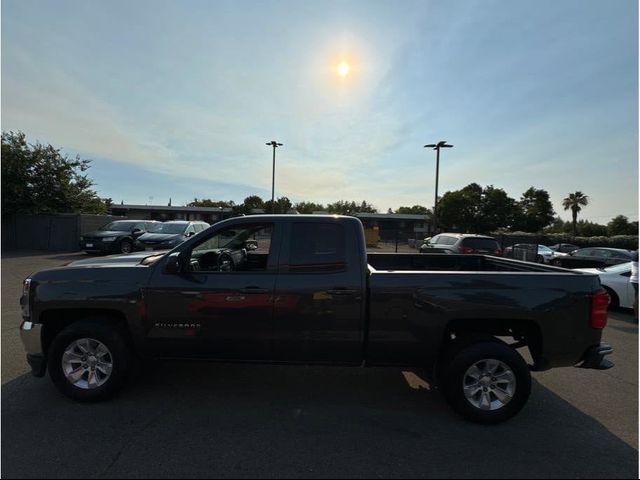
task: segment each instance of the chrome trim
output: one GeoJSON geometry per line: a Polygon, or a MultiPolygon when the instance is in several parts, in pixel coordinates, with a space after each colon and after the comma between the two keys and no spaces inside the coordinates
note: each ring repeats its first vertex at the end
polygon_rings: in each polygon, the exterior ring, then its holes
{"type": "Polygon", "coordinates": [[[20,331],[20,335],[27,354],[36,355],[43,355],[41,336],[42,324],[34,323],[30,321],[24,321],[21,326],[20,331]]]}

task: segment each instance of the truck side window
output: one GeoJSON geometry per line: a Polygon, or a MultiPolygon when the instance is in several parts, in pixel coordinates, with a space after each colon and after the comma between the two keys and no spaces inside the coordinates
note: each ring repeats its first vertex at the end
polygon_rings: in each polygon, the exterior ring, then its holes
{"type": "Polygon", "coordinates": [[[346,266],[346,250],[345,246],[346,238],[343,226],[338,224],[328,223],[304,223],[300,222],[292,225],[290,248],[289,268],[291,272],[321,272],[341,270],[346,266]]]}
{"type": "Polygon", "coordinates": [[[190,267],[192,271],[217,272],[236,272],[241,271],[246,272],[250,271],[255,272],[266,271],[268,266],[268,259],[270,251],[273,228],[273,224],[244,224],[233,226],[218,232],[214,235],[196,243],[191,252],[190,267]]]}

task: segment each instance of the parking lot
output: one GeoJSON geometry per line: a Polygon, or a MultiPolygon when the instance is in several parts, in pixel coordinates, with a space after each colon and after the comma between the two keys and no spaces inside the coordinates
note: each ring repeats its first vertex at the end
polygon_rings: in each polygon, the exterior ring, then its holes
{"type": "Polygon", "coordinates": [[[403,372],[399,369],[237,365],[181,362],[146,363],[139,371],[135,382],[115,400],[98,404],[78,404],[61,396],[49,380],[30,377],[19,338],[19,298],[22,278],[39,269],[60,265],[85,255],[23,252],[2,256],[2,476],[11,477],[93,478],[98,477],[335,477],[638,478],[638,326],[627,311],[611,313],[603,339],[614,346],[614,370],[598,371],[569,368],[535,373],[531,398],[524,410],[508,423],[489,427],[467,423],[450,410],[439,393],[420,380],[420,371],[403,372]]]}

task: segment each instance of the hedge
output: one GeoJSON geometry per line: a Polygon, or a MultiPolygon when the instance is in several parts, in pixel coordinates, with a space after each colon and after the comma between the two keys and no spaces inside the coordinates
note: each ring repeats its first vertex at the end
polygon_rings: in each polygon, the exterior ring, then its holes
{"type": "Polygon", "coordinates": [[[515,243],[539,243],[545,245],[551,245],[561,243],[568,243],[576,245],[580,247],[607,247],[634,250],[638,249],[638,235],[620,235],[608,237],[603,236],[585,237],[574,237],[569,234],[539,234],[524,232],[497,232],[492,234],[496,239],[504,241],[503,243],[511,245],[515,243]]]}

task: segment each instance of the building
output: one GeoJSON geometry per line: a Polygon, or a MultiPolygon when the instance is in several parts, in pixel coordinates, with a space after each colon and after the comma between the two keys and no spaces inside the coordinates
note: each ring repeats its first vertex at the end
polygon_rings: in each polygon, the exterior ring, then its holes
{"type": "Polygon", "coordinates": [[[353,215],[360,219],[366,229],[378,229],[381,241],[391,241],[396,238],[396,234],[401,234],[403,237],[420,239],[431,235],[432,229],[431,215],[399,214],[393,214],[389,213],[385,214],[375,213],[357,213],[353,215]]]}
{"type": "Polygon", "coordinates": [[[219,221],[233,216],[232,208],[212,207],[169,206],[119,204],[111,206],[111,214],[118,216],[125,216],[132,219],[155,220],[161,221],[178,220],[195,220],[202,221],[213,224],[219,221]]]}

